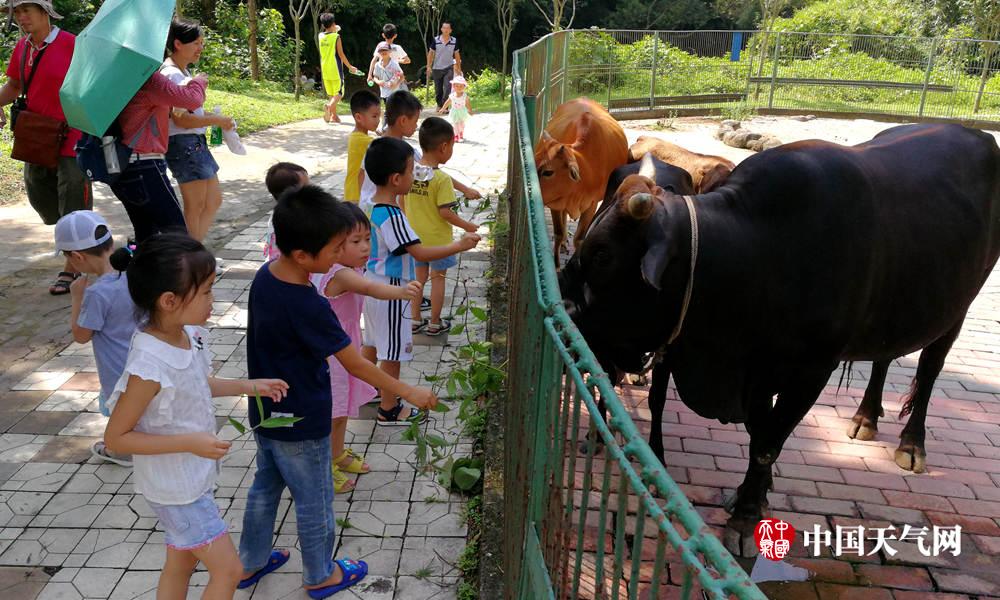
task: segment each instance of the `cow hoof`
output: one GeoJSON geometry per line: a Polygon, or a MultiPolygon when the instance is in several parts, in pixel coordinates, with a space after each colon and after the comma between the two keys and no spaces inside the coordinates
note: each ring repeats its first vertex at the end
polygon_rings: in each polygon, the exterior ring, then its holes
{"type": "Polygon", "coordinates": [[[923,473],[926,469],[926,458],[925,451],[921,448],[914,446],[910,446],[904,447],[902,446],[895,451],[894,459],[897,465],[902,469],[916,473],[923,473]]]}
{"type": "Polygon", "coordinates": [[[726,549],[736,557],[749,558],[753,558],[758,554],[758,550],[752,528],[744,532],[727,525],[723,535],[723,543],[726,549]]]}
{"type": "Polygon", "coordinates": [[[848,425],[847,434],[849,438],[861,441],[870,441],[874,439],[878,429],[863,423],[863,419],[859,417],[855,417],[853,421],[848,425]]]}
{"type": "Polygon", "coordinates": [[[646,375],[642,374],[629,374],[626,376],[626,380],[630,385],[639,386],[644,386],[648,385],[648,379],[646,375]]]}

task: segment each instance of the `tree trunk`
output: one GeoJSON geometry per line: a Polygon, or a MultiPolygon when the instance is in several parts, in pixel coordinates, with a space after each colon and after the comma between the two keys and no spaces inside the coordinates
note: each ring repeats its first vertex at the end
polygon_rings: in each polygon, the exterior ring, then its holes
{"type": "Polygon", "coordinates": [[[216,26],[215,9],[215,0],[201,0],[201,5],[202,21],[207,27],[213,28],[216,26]]]}
{"type": "Polygon", "coordinates": [[[991,64],[993,55],[996,49],[996,44],[990,43],[987,48],[984,48],[985,52],[984,61],[982,69],[980,82],[975,100],[973,111],[973,114],[978,113],[981,107],[982,98],[986,84],[989,78],[991,64]]]}
{"type": "Polygon", "coordinates": [[[295,94],[295,99],[297,102],[300,98],[301,92],[301,33],[300,29],[301,19],[293,19],[295,44],[295,72],[294,76],[295,94]]]}
{"type": "Polygon", "coordinates": [[[312,0],[310,3],[310,10],[312,18],[312,23],[313,27],[312,38],[316,45],[317,57],[317,61],[321,61],[318,41],[319,25],[319,11],[320,9],[318,1],[312,0]]]}
{"type": "Polygon", "coordinates": [[[258,23],[257,4],[256,0],[247,0],[247,7],[249,31],[249,49],[250,57],[251,79],[254,81],[260,81],[260,66],[258,46],[258,23]]]}

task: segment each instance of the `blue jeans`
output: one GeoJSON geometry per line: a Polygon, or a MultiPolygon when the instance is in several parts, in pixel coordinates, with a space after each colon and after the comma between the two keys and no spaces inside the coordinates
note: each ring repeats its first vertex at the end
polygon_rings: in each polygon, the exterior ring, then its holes
{"type": "Polygon", "coordinates": [[[304,585],[316,585],[325,581],[334,571],[333,558],[336,538],[334,508],[334,491],[331,470],[331,446],[329,437],[295,442],[278,441],[255,434],[257,445],[257,468],[252,486],[249,490],[239,550],[240,559],[246,571],[255,572],[267,565],[272,550],[273,534],[280,497],[286,486],[290,490],[296,514],[298,534],[302,556],[304,585]]]}
{"type": "Polygon", "coordinates": [[[135,239],[139,244],[155,233],[174,230],[187,233],[183,212],[167,175],[167,166],[165,160],[155,159],[144,159],[122,166],[123,170],[119,178],[110,186],[113,193],[123,203],[134,229],[135,239]]]}

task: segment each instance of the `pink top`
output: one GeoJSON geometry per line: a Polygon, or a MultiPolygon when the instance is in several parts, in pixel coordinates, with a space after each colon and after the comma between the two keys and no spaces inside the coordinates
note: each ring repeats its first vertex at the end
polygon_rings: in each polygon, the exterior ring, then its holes
{"type": "Polygon", "coordinates": [[[169,117],[172,107],[182,108],[193,111],[204,104],[205,96],[205,83],[198,79],[193,79],[184,86],[177,85],[156,71],[123,109],[118,119],[122,129],[124,142],[130,146],[138,153],[165,153],[168,147],[169,127],[169,117]],[[132,143],[138,133],[138,141],[132,143]]]}
{"type": "MultiPolygon", "coordinates": [[[[329,359],[332,397],[332,417],[357,417],[361,406],[372,400],[375,395],[375,388],[363,381],[349,374],[335,357],[329,359]]],[[[361,329],[360,324],[365,296],[351,292],[345,292],[334,298],[328,298],[331,308],[337,317],[343,330],[347,333],[356,349],[361,347],[361,329]]],[[[311,280],[320,294],[325,296],[325,288],[339,270],[351,268],[335,263],[328,273],[321,275],[312,275],[311,280]]],[[[354,269],[359,275],[363,275],[364,269],[354,269]]]]}

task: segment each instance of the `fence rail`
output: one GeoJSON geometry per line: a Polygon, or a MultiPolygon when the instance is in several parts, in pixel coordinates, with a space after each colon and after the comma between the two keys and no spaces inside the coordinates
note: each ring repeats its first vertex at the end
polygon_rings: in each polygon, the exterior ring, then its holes
{"type": "Polygon", "coordinates": [[[509,181],[511,233],[510,241],[509,398],[506,415],[504,571],[508,598],[539,600],[545,598],[662,598],[675,586],[684,598],[703,592],[709,597],[760,600],[764,597],[720,542],[647,446],[579,332],[564,311],[557,282],[533,158],[533,143],[547,118],[574,88],[570,33],[560,31],[514,53],[509,181]],[[607,422],[597,416],[595,396],[598,392],[609,409],[607,422]]]}
{"type": "Polygon", "coordinates": [[[994,125],[1000,124],[1000,41],[767,31],[631,31],[585,30],[565,32],[561,72],[567,75],[560,99],[586,95],[606,104],[620,119],[659,110],[686,112],[804,111],[827,114],[869,115],[905,119],[942,119],[994,125]]]}

